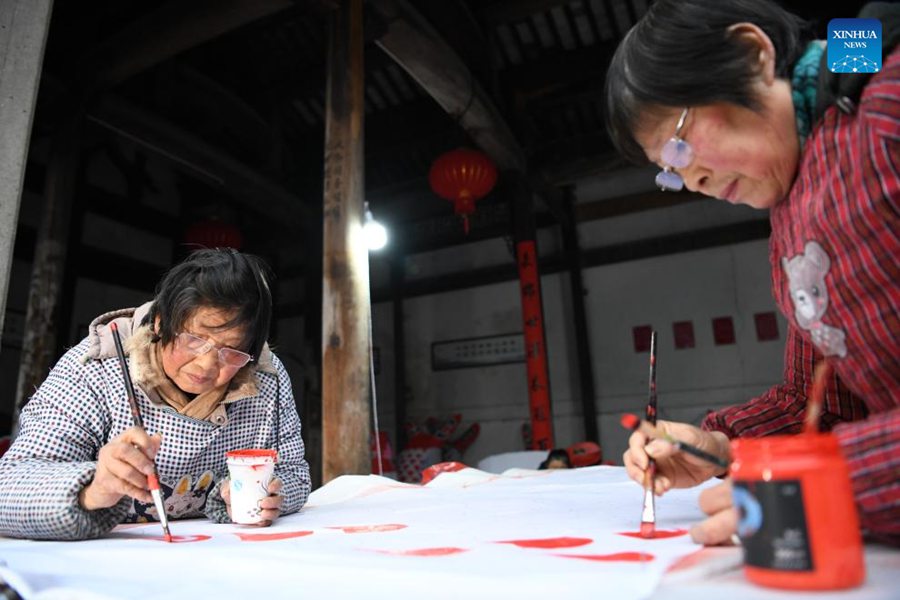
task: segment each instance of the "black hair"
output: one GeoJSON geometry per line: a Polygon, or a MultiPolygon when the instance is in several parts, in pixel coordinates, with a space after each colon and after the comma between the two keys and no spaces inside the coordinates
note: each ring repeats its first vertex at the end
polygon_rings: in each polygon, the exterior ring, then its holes
{"type": "Polygon", "coordinates": [[[199,308],[207,307],[226,310],[234,313],[231,319],[218,328],[223,330],[238,326],[244,326],[245,338],[240,349],[249,353],[257,360],[267,339],[272,315],[272,300],[268,280],[271,274],[266,264],[258,257],[227,248],[197,250],[170,270],[158,284],[155,299],[143,323],[153,324],[159,317],[159,327],[156,333],[164,344],[171,343],[187,322],[199,308]]]}
{"type": "Polygon", "coordinates": [[[551,461],[556,460],[560,460],[564,462],[567,468],[571,468],[571,462],[567,450],[559,448],[550,451],[546,459],[540,463],[538,469],[541,470],[547,469],[551,461]]]}
{"type": "Polygon", "coordinates": [[[758,110],[760,104],[752,92],[757,52],[730,33],[728,29],[736,23],[750,22],[760,27],[772,41],[775,52],[775,77],[790,77],[792,67],[802,54],[807,41],[812,38],[811,27],[803,20],[770,0],[658,0],[626,35],[618,47],[610,63],[605,84],[605,119],[608,132],[615,146],[626,159],[639,164],[647,162],[647,157],[633,135],[640,120],[656,107],[680,108],[723,102],[758,110]]]}

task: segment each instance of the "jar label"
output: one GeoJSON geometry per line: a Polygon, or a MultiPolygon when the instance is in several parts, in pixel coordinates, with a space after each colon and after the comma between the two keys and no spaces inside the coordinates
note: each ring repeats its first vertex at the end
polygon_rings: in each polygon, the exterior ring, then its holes
{"type": "Polygon", "coordinates": [[[814,567],[810,547],[807,523],[804,507],[802,486],[798,480],[780,480],[776,481],[735,481],[733,491],[735,506],[739,512],[739,532],[744,550],[744,564],[762,568],[789,571],[812,571],[814,567]]]}

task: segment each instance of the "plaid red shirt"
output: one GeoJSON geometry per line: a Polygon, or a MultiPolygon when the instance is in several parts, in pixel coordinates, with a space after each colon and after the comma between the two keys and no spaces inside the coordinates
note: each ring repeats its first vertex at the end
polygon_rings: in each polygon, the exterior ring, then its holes
{"type": "Polygon", "coordinates": [[[900,542],[900,276],[900,50],[895,50],[864,90],[855,114],[845,114],[836,107],[829,107],[807,141],[796,179],[788,197],[771,210],[770,258],[775,299],[789,322],[785,359],[784,382],[744,405],[726,408],[706,417],[702,428],[721,431],[730,437],[753,437],[801,431],[814,365],[828,354],[836,372],[826,391],[821,427],[836,433],[850,468],[855,496],[863,527],[876,536],[894,543],[900,542]]]}

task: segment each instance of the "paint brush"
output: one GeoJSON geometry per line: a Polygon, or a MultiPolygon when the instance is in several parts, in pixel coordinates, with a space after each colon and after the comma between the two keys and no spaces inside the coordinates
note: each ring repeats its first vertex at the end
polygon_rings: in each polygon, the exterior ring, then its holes
{"type": "MultiPolygon", "coordinates": [[[[112,332],[118,358],[122,373],[134,423],[137,428],[144,429],[143,422],[125,357],[124,351],[116,323],[114,322],[109,325],[112,332]]],[[[152,474],[147,476],[148,486],[162,526],[165,540],[171,543],[172,539],[161,493],[158,473],[154,462],[152,474]]]]}
{"type": "Polygon", "coordinates": [[[819,420],[821,415],[827,381],[831,377],[833,370],[831,363],[826,360],[822,360],[815,368],[812,388],[808,402],[806,414],[804,420],[803,433],[817,433],[819,429],[819,420]]]}
{"type": "MultiPolygon", "coordinates": [[[[654,494],[656,467],[655,461],[650,457],[644,480],[644,496],[641,519],[640,532],[643,538],[653,538],[655,531],[655,498],[654,494]]],[[[656,331],[654,329],[651,334],[650,353],[649,380],[648,402],[646,410],[646,420],[655,427],[657,410],[656,373],[657,343],[656,331]]]]}
{"type": "Polygon", "coordinates": [[[622,416],[620,420],[621,424],[627,429],[634,431],[639,430],[643,433],[650,439],[663,439],[671,444],[678,450],[685,452],[719,467],[726,469],[730,466],[726,460],[715,455],[700,449],[690,444],[683,442],[660,430],[656,427],[648,422],[640,419],[634,414],[627,413],[622,416]]]}

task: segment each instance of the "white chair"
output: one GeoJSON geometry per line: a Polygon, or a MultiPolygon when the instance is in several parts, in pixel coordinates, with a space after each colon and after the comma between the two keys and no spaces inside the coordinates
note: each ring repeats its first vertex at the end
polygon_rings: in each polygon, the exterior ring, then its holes
{"type": "Polygon", "coordinates": [[[548,450],[531,450],[527,451],[508,452],[492,455],[484,458],[478,463],[477,468],[483,471],[496,474],[501,474],[509,468],[537,469],[542,461],[547,458],[548,450]]]}

